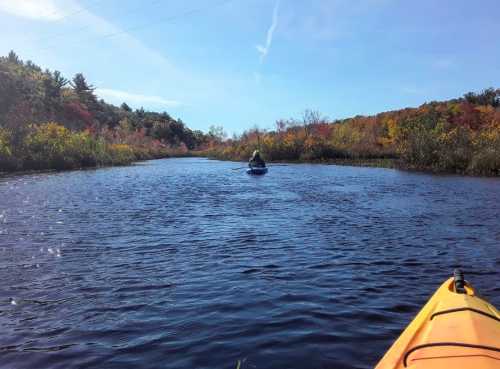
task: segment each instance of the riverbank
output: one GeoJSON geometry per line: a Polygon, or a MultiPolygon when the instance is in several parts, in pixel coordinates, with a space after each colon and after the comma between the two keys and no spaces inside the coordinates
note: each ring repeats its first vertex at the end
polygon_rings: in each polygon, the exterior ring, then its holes
{"type": "Polygon", "coordinates": [[[221,140],[207,150],[207,156],[219,159],[240,160],[248,160],[254,149],[259,148],[266,161],[306,162],[311,163],[319,162],[343,165],[385,166],[436,173],[452,173],[476,176],[500,176],[500,89],[489,88],[478,94],[469,93],[460,98],[446,101],[426,103],[417,108],[410,108],[381,113],[371,116],[362,116],[332,121],[317,112],[305,111],[301,119],[278,120],[274,131],[265,131],[255,128],[228,140],[221,140]]]}
{"type": "Polygon", "coordinates": [[[81,73],[76,74],[70,82],[58,71],[45,70],[30,61],[23,62],[12,50],[7,57],[0,57],[0,172],[16,172],[34,170],[68,170],[108,166],[126,165],[137,161],[185,155],[189,151],[205,145],[208,139],[202,132],[189,129],[180,119],[175,119],[166,112],[149,112],[142,108],[134,110],[124,102],[119,106],[112,105],[97,97],[92,86],[81,73]]]}
{"type": "Polygon", "coordinates": [[[15,150],[11,150],[8,146],[2,146],[0,141],[0,149],[4,149],[0,154],[0,172],[19,172],[57,170],[55,171],[129,165],[135,162],[174,157],[191,156],[185,148],[174,148],[165,146],[151,140],[149,141],[143,140],[142,144],[112,143],[92,134],[88,131],[80,132],[73,132],[62,126],[55,123],[50,123],[32,127],[30,132],[24,137],[22,143],[17,146],[15,150]]]}
{"type": "Polygon", "coordinates": [[[15,175],[27,175],[41,173],[49,173],[64,172],[84,170],[91,170],[104,168],[121,167],[131,166],[145,162],[151,160],[155,160],[173,158],[181,158],[184,156],[175,156],[165,155],[167,156],[162,156],[150,158],[136,159],[132,161],[122,162],[104,163],[100,163],[95,165],[83,166],[77,166],[62,168],[23,168],[12,170],[4,170],[0,167],[0,177],[4,176],[15,175]]]}
{"type": "MultiPolygon", "coordinates": [[[[483,172],[477,172],[462,170],[448,170],[435,166],[425,166],[411,165],[405,162],[400,158],[330,158],[326,159],[314,159],[308,160],[304,159],[288,160],[266,160],[266,163],[271,164],[320,164],[346,166],[368,167],[394,169],[410,172],[416,172],[440,175],[459,175],[473,177],[500,177],[500,170],[483,172]]],[[[249,159],[241,158],[234,158],[220,157],[206,153],[196,152],[190,156],[203,157],[213,160],[240,162],[245,162],[249,159]]]]}
{"type": "MultiPolygon", "coordinates": [[[[329,159],[305,160],[266,160],[266,164],[319,164],[334,165],[349,166],[370,167],[374,167],[398,169],[400,168],[399,160],[390,158],[363,159],[335,158],[329,159]]],[[[234,159],[219,157],[198,152],[190,153],[192,157],[204,157],[213,160],[236,162],[245,162],[248,160],[242,159],[234,159]]]]}
{"type": "Polygon", "coordinates": [[[277,163],[310,164],[320,164],[333,165],[348,166],[371,167],[390,168],[394,169],[398,169],[398,159],[345,159],[337,158],[339,159],[329,159],[309,160],[287,161],[272,161],[268,163],[277,163]]]}
{"type": "MultiPolygon", "coordinates": [[[[86,131],[82,132],[74,132],[55,122],[42,125],[30,127],[30,131],[24,135],[21,142],[15,146],[1,145],[2,140],[0,140],[0,171],[7,172],[38,170],[64,170],[130,164],[135,161],[153,159],[170,156],[164,147],[135,146],[123,143],[111,143],[86,131]]],[[[1,132],[6,139],[2,141],[14,141],[12,137],[7,137],[6,132],[1,132]]]]}
{"type": "MultiPolygon", "coordinates": [[[[268,165],[277,164],[317,164],[346,166],[365,167],[395,169],[410,172],[416,172],[440,175],[460,175],[474,177],[500,177],[500,172],[487,175],[483,174],[478,174],[456,171],[443,171],[438,168],[428,167],[409,166],[401,161],[401,159],[391,158],[353,159],[345,158],[339,158],[335,159],[307,160],[279,160],[267,161],[268,165]]],[[[35,168],[23,168],[6,170],[0,167],[0,175],[13,174],[28,174],[40,172],[55,172],[76,170],[95,169],[119,166],[126,166],[150,160],[197,157],[220,161],[233,162],[247,162],[244,160],[220,158],[199,152],[174,152],[170,151],[152,156],[139,153],[134,156],[133,160],[100,162],[95,165],[89,165],[71,166],[55,168],[51,166],[35,168]]]]}
{"type": "Polygon", "coordinates": [[[61,167],[46,166],[42,167],[9,167],[11,168],[0,167],[0,176],[15,174],[18,175],[41,173],[60,172],[80,170],[87,170],[125,166],[129,166],[152,160],[167,159],[184,158],[195,157],[189,153],[179,153],[165,152],[165,153],[154,155],[155,156],[140,154],[134,154],[133,160],[117,160],[95,163],[95,165],[76,165],[61,167]]]}

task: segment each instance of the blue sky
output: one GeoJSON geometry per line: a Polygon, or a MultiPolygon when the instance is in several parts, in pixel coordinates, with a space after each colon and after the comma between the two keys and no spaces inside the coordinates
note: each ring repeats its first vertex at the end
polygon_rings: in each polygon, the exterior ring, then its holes
{"type": "Polygon", "coordinates": [[[0,54],[5,55],[13,48],[23,59],[30,59],[45,68],[61,70],[68,78],[80,71],[96,86],[98,95],[107,101],[118,104],[124,101],[135,108],[164,111],[182,119],[192,128],[206,130],[212,124],[223,125],[229,133],[239,133],[255,125],[271,129],[277,119],[298,116],[306,109],[318,110],[330,118],[341,118],[419,105],[427,101],[457,97],[468,91],[500,86],[500,45],[498,41],[500,5],[499,1],[440,0],[399,1],[385,0],[189,0],[0,0],[0,23],[2,27],[0,54]]]}

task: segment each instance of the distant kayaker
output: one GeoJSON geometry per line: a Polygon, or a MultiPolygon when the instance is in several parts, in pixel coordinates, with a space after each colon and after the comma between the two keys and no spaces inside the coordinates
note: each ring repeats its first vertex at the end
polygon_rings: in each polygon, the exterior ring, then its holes
{"type": "Polygon", "coordinates": [[[259,150],[255,150],[253,153],[251,159],[250,157],[249,166],[250,168],[254,167],[258,167],[262,168],[266,167],[266,165],[263,159],[261,158],[259,150]]]}

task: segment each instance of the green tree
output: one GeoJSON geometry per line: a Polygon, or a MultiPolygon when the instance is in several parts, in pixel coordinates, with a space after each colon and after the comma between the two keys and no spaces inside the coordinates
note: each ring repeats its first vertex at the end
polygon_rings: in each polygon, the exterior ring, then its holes
{"type": "Polygon", "coordinates": [[[21,62],[17,54],[12,50],[9,53],[7,58],[10,63],[19,64],[21,64],[21,62]]]}
{"type": "Polygon", "coordinates": [[[89,84],[86,80],[82,73],[77,73],[72,80],[71,85],[78,96],[81,102],[87,105],[88,108],[92,107],[97,103],[96,98],[94,94],[95,87],[89,84]]]}
{"type": "Polygon", "coordinates": [[[128,104],[124,102],[123,102],[120,107],[123,110],[127,112],[132,112],[132,110],[128,104]]]}
{"type": "Polygon", "coordinates": [[[47,71],[43,80],[43,84],[45,95],[44,101],[47,111],[52,112],[56,112],[61,109],[62,99],[61,95],[62,89],[69,81],[63,77],[59,71],[55,71],[52,75],[49,70],[47,71]]]}
{"type": "Polygon", "coordinates": [[[60,90],[69,83],[69,80],[68,80],[62,76],[61,72],[56,70],[53,74],[53,80],[54,86],[60,90]]]}
{"type": "Polygon", "coordinates": [[[208,136],[213,140],[216,141],[221,142],[227,137],[227,133],[224,130],[222,126],[211,125],[209,128],[208,136]]]}
{"type": "Polygon", "coordinates": [[[500,106],[500,89],[495,89],[490,87],[490,88],[485,89],[480,93],[477,94],[473,92],[466,93],[464,96],[465,100],[470,103],[476,105],[490,105],[496,108],[500,106]]]}
{"type": "Polygon", "coordinates": [[[40,67],[30,60],[27,60],[25,64],[26,68],[27,68],[32,71],[36,72],[40,72],[43,70],[40,67]]]}

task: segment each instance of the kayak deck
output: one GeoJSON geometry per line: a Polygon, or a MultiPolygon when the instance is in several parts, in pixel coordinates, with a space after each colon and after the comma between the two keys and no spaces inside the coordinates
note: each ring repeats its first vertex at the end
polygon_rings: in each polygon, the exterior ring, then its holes
{"type": "Polygon", "coordinates": [[[471,285],[465,283],[465,293],[455,293],[454,279],[450,279],[444,282],[401,335],[377,365],[375,369],[397,369],[401,368],[420,369],[487,369],[500,368],[500,314],[494,306],[477,296],[471,285]]]}

